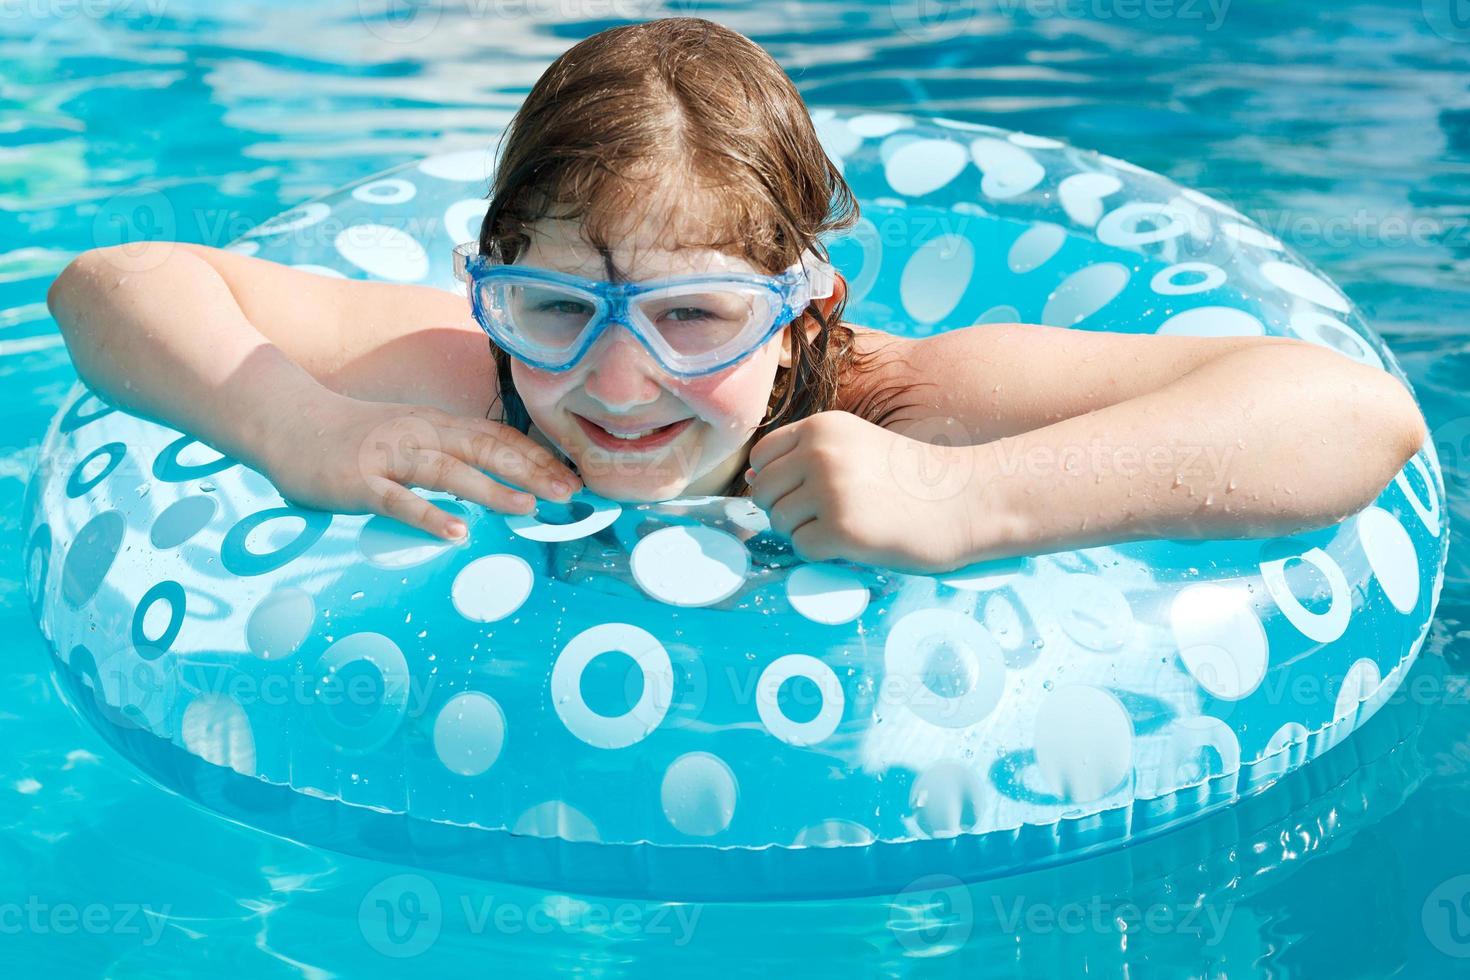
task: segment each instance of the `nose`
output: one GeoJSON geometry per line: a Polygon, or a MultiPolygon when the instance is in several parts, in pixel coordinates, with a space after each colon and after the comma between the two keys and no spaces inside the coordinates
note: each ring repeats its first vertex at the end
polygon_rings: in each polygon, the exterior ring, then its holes
{"type": "Polygon", "coordinates": [[[658,400],[662,391],[657,379],[660,369],[636,337],[623,325],[614,323],[587,354],[589,365],[583,384],[585,392],[610,412],[623,413],[658,400]]]}

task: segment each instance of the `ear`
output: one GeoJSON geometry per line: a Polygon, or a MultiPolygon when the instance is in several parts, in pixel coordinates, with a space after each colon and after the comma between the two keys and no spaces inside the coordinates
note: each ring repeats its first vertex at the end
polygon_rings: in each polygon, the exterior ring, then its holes
{"type": "MultiPolygon", "coordinates": [[[[821,327],[815,318],[804,312],[799,318],[786,326],[780,335],[781,341],[779,360],[780,366],[787,369],[791,368],[791,345],[788,331],[795,329],[804,329],[809,341],[815,338],[821,327]]],[[[840,272],[834,272],[834,290],[831,296],[815,302],[824,319],[830,316],[832,312],[847,296],[847,283],[840,272]]]]}

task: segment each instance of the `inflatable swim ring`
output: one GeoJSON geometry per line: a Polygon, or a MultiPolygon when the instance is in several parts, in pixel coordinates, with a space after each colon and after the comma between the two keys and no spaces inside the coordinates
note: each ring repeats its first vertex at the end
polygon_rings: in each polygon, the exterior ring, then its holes
{"type": "MultiPolygon", "coordinates": [[[[1146,541],[988,563],[929,577],[840,562],[802,564],[749,500],[703,497],[629,506],[588,495],[512,518],[427,493],[466,518],[469,543],[452,547],[382,518],[321,513],[288,506],[263,476],[173,430],[120,412],[79,387],[51,425],[27,499],[27,584],[63,690],[104,736],[153,778],[230,818],[298,840],[386,860],[565,890],[693,900],[779,898],[890,891],[934,870],[973,880],[1099,851],[1174,827],[1258,791],[1340,742],[1395,690],[1423,643],[1441,587],[1448,540],[1442,476],[1430,442],[1362,513],[1324,530],[1274,540],[1146,541]]],[[[1134,166],[1041,137],[955,122],[817,112],[822,139],[864,204],[862,224],[830,247],[851,285],[853,321],[913,335],[1013,319],[1096,331],[1295,335],[1403,376],[1393,357],[1341,292],[1269,234],[1221,203],[1134,166]]],[[[427,158],[293,209],[252,231],[231,248],[331,275],[434,284],[452,290],[451,245],[476,237],[489,155],[474,151],[427,158]]]]}

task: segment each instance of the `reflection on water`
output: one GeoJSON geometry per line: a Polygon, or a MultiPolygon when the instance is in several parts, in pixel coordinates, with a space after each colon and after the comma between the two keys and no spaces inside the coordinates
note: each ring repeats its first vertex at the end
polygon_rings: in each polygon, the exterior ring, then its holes
{"type": "MultiPolygon", "coordinates": [[[[1458,31],[1448,1],[1312,4],[1158,2],[1152,19],[1124,0],[1011,0],[706,3],[684,0],[421,0],[417,3],[128,0],[92,5],[32,2],[0,8],[0,509],[0,555],[19,555],[20,496],[46,422],[74,377],[43,303],[47,282],[79,250],[139,232],[219,245],[293,202],[419,155],[488,145],[544,65],[576,37],[629,18],[702,11],[756,37],[785,64],[812,105],[922,110],[1067,138],[1197,185],[1253,216],[1341,282],[1398,351],[1437,433],[1457,529],[1465,523],[1470,426],[1467,396],[1470,245],[1470,30],[1458,31]]],[[[559,967],[596,975],[735,970],[745,956],[794,974],[1117,975],[1444,975],[1470,954],[1470,849],[1462,829],[1470,816],[1466,553],[1456,542],[1437,621],[1409,685],[1359,736],[1260,797],[1187,830],[1098,859],[970,888],[924,881],[903,895],[844,902],[673,908],[535,893],[341,857],[234,827],[144,783],[69,715],[50,688],[43,644],[31,625],[17,560],[0,571],[0,622],[13,641],[0,678],[0,946],[7,958],[46,963],[55,977],[218,971],[349,976],[403,965],[465,973],[471,964],[519,975],[559,967]],[[68,919],[90,907],[90,928],[68,919]]]]}

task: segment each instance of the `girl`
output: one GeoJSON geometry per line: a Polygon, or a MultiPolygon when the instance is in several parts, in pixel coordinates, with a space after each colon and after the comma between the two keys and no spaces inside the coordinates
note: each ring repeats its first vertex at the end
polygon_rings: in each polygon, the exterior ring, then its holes
{"type": "Polygon", "coordinates": [[[437,488],[506,513],[529,513],[538,497],[565,502],[578,488],[637,502],[692,494],[749,493],[806,560],[841,557],[915,571],[944,571],[979,560],[1129,538],[1271,535],[1335,522],[1367,505],[1424,441],[1425,428],[1412,397],[1393,377],[1316,346],[1285,339],[1116,335],[1018,324],[977,326],[914,341],[843,322],[846,283],[824,265],[821,237],[852,225],[857,206],[822,148],[801,97],[774,60],[747,38],[702,19],[678,18],[608,30],[571,47],[536,83],[506,134],[477,251],[465,267],[484,303],[425,287],[330,279],[214,248],[168,242],[90,251],[75,259],[47,297],[82,379],[116,404],[189,431],[266,473],[289,500],[326,510],[378,512],[452,540],[466,527],[407,488],[437,488]],[[593,295],[605,296],[620,315],[598,320],[593,295]]]}

